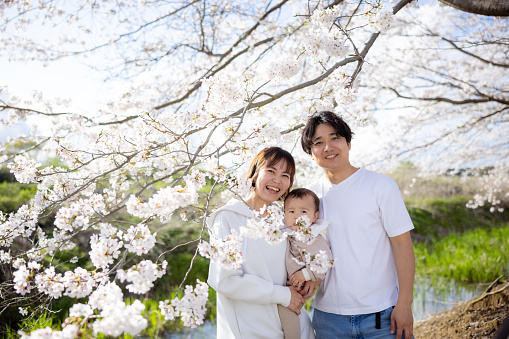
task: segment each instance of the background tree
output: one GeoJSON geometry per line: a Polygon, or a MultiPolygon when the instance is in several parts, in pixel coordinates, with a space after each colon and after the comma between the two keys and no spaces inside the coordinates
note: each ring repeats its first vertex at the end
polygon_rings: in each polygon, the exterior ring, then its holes
{"type": "Polygon", "coordinates": [[[440,0],[443,3],[453,7],[460,10],[465,11],[476,14],[486,15],[493,16],[509,16],[509,5],[506,1],[500,0],[440,0]]]}
{"type": "Polygon", "coordinates": [[[389,156],[393,159],[413,159],[424,175],[435,175],[447,169],[449,174],[467,177],[476,176],[483,182],[484,190],[469,205],[474,208],[487,202],[495,209],[501,209],[507,196],[509,147],[507,139],[509,106],[508,86],[509,74],[509,59],[507,49],[509,34],[509,20],[504,18],[482,17],[435,5],[426,5],[417,10],[400,15],[392,29],[383,39],[380,50],[373,59],[368,59],[370,76],[365,83],[368,90],[365,95],[373,99],[363,101],[364,109],[378,112],[379,116],[392,115],[383,126],[376,128],[382,134],[391,131],[385,152],[379,152],[380,158],[389,156]],[[388,70],[391,76],[386,76],[388,70]]]}

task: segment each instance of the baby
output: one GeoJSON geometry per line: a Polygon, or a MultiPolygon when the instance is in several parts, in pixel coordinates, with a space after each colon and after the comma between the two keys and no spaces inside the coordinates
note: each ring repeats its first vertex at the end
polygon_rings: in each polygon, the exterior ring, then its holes
{"type": "MultiPolygon", "coordinates": [[[[325,277],[325,272],[320,274],[312,270],[309,266],[304,264],[303,251],[311,255],[315,255],[321,250],[325,251],[329,258],[332,259],[332,255],[329,245],[324,236],[327,227],[329,222],[322,219],[317,220],[319,215],[319,199],[313,191],[303,188],[299,188],[291,191],[285,199],[284,206],[285,223],[290,229],[288,232],[288,241],[286,255],[286,266],[289,279],[288,284],[297,287],[302,287],[307,280],[323,280],[325,277]],[[311,223],[311,233],[317,236],[311,244],[297,240],[295,231],[302,227],[297,224],[297,219],[302,216],[306,216],[311,223]]],[[[278,310],[285,338],[300,338],[300,325],[298,315],[282,305],[278,305],[278,310]]]]}

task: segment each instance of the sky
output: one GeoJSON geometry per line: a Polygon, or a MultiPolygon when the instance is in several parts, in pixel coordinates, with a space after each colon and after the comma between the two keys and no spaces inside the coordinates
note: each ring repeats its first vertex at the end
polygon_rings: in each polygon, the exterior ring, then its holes
{"type": "MultiPolygon", "coordinates": [[[[48,66],[44,66],[42,62],[36,61],[26,62],[14,62],[10,61],[5,58],[0,58],[0,86],[6,86],[9,94],[27,98],[31,97],[33,92],[37,90],[42,92],[44,96],[49,99],[55,97],[72,100],[69,110],[74,112],[81,113],[85,113],[84,106],[89,111],[100,107],[107,95],[105,95],[109,90],[101,80],[100,76],[85,65],[80,63],[74,59],[65,59],[50,63],[48,66]]],[[[25,124],[19,122],[18,125],[6,127],[0,125],[0,141],[5,141],[8,136],[12,136],[20,133],[25,134],[29,132],[25,124]]]]}

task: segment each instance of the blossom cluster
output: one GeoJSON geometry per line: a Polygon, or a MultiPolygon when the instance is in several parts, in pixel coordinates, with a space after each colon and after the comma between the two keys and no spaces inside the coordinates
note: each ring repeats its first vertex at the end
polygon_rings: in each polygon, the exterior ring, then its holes
{"type": "Polygon", "coordinates": [[[15,238],[19,236],[28,236],[37,228],[38,215],[41,209],[37,208],[32,208],[25,204],[20,207],[16,212],[10,213],[6,221],[2,213],[3,222],[0,225],[0,247],[10,247],[15,238]]]}
{"type": "Polygon", "coordinates": [[[202,164],[207,176],[217,182],[226,181],[228,177],[228,170],[226,166],[222,165],[219,163],[219,159],[214,157],[207,158],[209,159],[204,160],[202,164]]]}
{"type": "Polygon", "coordinates": [[[269,65],[269,69],[268,74],[271,78],[277,81],[281,81],[292,77],[297,74],[300,70],[299,65],[295,59],[291,58],[287,58],[280,61],[273,62],[269,65]]]}
{"type": "Polygon", "coordinates": [[[55,149],[56,155],[62,159],[71,169],[75,169],[79,167],[85,163],[86,157],[83,152],[75,151],[77,150],[72,150],[73,146],[72,145],[57,137],[52,138],[56,142],[57,146],[55,149]]]}
{"type": "Polygon", "coordinates": [[[282,208],[279,204],[275,203],[264,207],[258,211],[255,212],[254,218],[248,219],[246,227],[240,227],[240,231],[242,235],[254,239],[263,238],[270,244],[277,244],[283,241],[287,238],[287,234],[284,229],[283,225],[284,215],[282,208]]]}
{"type": "Polygon", "coordinates": [[[88,199],[83,199],[81,198],[74,202],[68,207],[61,207],[58,211],[54,223],[56,227],[62,230],[70,232],[77,230],[86,230],[89,226],[90,217],[98,213],[104,213],[105,209],[105,205],[103,196],[99,194],[94,194],[88,199]]]}
{"type": "Polygon", "coordinates": [[[29,159],[21,155],[19,155],[14,158],[14,162],[7,165],[9,169],[15,176],[16,180],[22,183],[32,183],[36,182],[40,180],[38,168],[41,164],[32,159],[29,159]]]}
{"type": "Polygon", "coordinates": [[[504,208],[502,202],[502,197],[508,197],[507,187],[509,186],[509,179],[503,165],[499,166],[496,166],[479,178],[479,181],[482,186],[482,192],[475,194],[472,200],[469,200],[466,205],[467,208],[475,209],[486,204],[486,203],[491,204],[490,208],[490,212],[503,212],[504,208]]]}
{"type": "Polygon", "coordinates": [[[202,241],[198,246],[199,254],[207,258],[214,262],[219,262],[224,267],[228,269],[233,269],[240,268],[243,262],[242,248],[243,242],[243,237],[234,230],[224,240],[211,237],[211,242],[202,241]]]}
{"type": "Polygon", "coordinates": [[[146,254],[155,246],[156,240],[156,233],[151,234],[149,229],[147,225],[143,224],[139,224],[135,227],[131,226],[123,236],[125,242],[124,247],[130,252],[135,253],[139,256],[146,254]]]}
{"type": "Polygon", "coordinates": [[[249,134],[251,138],[253,143],[257,143],[257,146],[267,144],[278,144],[281,139],[281,130],[278,125],[271,121],[262,121],[261,119],[254,122],[250,127],[249,134]]]}
{"type": "MultiPolygon", "coordinates": [[[[175,133],[181,133],[185,131],[202,128],[210,124],[217,118],[222,116],[217,110],[205,110],[205,108],[195,110],[172,112],[171,115],[165,114],[155,117],[149,117],[154,121],[146,121],[147,127],[142,128],[146,130],[148,126],[152,129],[151,134],[155,130],[162,132],[172,132],[170,133],[165,133],[165,140],[171,142],[179,140],[170,137],[175,133]]],[[[142,136],[140,135],[139,139],[145,141],[147,140],[147,135],[142,136]]],[[[161,138],[161,133],[156,134],[161,138]]]]}
{"type": "Polygon", "coordinates": [[[35,283],[39,291],[45,293],[51,297],[56,299],[61,297],[65,287],[62,274],[56,273],[55,268],[52,266],[43,271],[43,272],[35,276],[35,283]]]}
{"type": "Polygon", "coordinates": [[[327,255],[326,251],[322,250],[315,254],[311,254],[302,250],[302,256],[303,262],[299,262],[299,260],[294,258],[295,261],[302,265],[309,266],[311,270],[319,274],[323,274],[327,272],[330,268],[334,266],[334,260],[327,255]]]}
{"type": "Polygon", "coordinates": [[[331,56],[340,58],[344,58],[348,53],[350,49],[346,42],[346,38],[342,32],[335,30],[323,33],[325,32],[319,28],[315,30],[311,30],[302,42],[303,49],[310,55],[314,56],[318,61],[325,60],[331,56]]]}
{"type": "Polygon", "coordinates": [[[63,294],[70,297],[77,298],[88,296],[96,285],[100,275],[95,276],[91,273],[81,267],[77,267],[74,272],[70,271],[65,272],[65,275],[55,273],[54,267],[50,267],[40,273],[36,273],[41,267],[40,263],[31,262],[27,265],[23,264],[13,273],[14,277],[14,287],[17,293],[24,295],[30,292],[34,286],[32,285],[31,281],[34,280],[36,286],[39,291],[48,295],[54,298],[59,298],[63,294]]]}
{"type": "Polygon", "coordinates": [[[310,219],[306,216],[304,215],[297,218],[296,223],[294,226],[298,226],[298,228],[294,231],[295,233],[295,237],[296,239],[305,243],[309,244],[313,243],[316,238],[316,236],[312,231],[310,219]]]}
{"type": "Polygon", "coordinates": [[[27,266],[22,264],[19,269],[13,273],[13,277],[14,287],[17,293],[23,295],[30,293],[32,287],[30,284],[30,279],[34,274],[34,272],[40,268],[40,264],[34,262],[30,262],[27,266]]]}
{"type": "MultiPolygon", "coordinates": [[[[75,179],[64,173],[65,169],[58,167],[48,166],[41,170],[40,172],[45,175],[43,179],[38,186],[38,190],[30,203],[34,208],[42,209],[48,207],[50,204],[61,200],[75,192],[82,185],[83,181],[82,179],[75,179]]],[[[82,189],[83,195],[90,196],[93,192],[95,185],[91,184],[88,188],[82,189]]]]}
{"type": "Polygon", "coordinates": [[[143,294],[149,291],[154,286],[153,282],[164,275],[167,266],[167,262],[163,261],[159,269],[159,265],[149,260],[144,260],[133,266],[126,271],[120,268],[117,272],[117,277],[122,282],[126,281],[131,283],[125,286],[130,292],[138,294],[143,294]]]}
{"type": "Polygon", "coordinates": [[[164,222],[168,220],[176,209],[192,204],[197,202],[198,196],[197,192],[205,183],[205,175],[197,170],[183,178],[185,186],[179,186],[162,188],[145,203],[138,197],[132,194],[126,204],[128,213],[138,217],[147,218],[155,215],[159,216],[160,220],[164,222]]]}
{"type": "Polygon", "coordinates": [[[99,286],[90,296],[87,304],[80,303],[73,305],[69,311],[69,317],[66,322],[78,322],[82,319],[90,318],[96,310],[97,314],[97,319],[92,323],[92,327],[95,337],[99,332],[109,336],[119,337],[122,333],[128,333],[134,336],[138,334],[148,325],[147,321],[141,314],[145,307],[139,300],[135,300],[131,305],[126,305],[123,300],[123,294],[119,286],[113,282],[109,282],[99,286]]]}
{"type": "Polygon", "coordinates": [[[207,94],[207,98],[204,107],[204,111],[220,115],[222,110],[231,108],[243,101],[246,95],[238,80],[226,77],[217,76],[204,79],[201,80],[207,94]]]}
{"type": "Polygon", "coordinates": [[[346,75],[346,72],[340,67],[335,70],[331,75],[332,85],[333,86],[334,98],[338,104],[348,105],[357,101],[359,81],[358,78],[352,82],[350,77],[346,75]]]}
{"type": "Polygon", "coordinates": [[[66,288],[64,295],[74,298],[82,298],[88,296],[96,285],[97,281],[93,274],[84,269],[78,266],[74,271],[75,272],[69,271],[65,272],[63,279],[63,283],[66,288]]]}
{"type": "Polygon", "coordinates": [[[232,173],[226,166],[220,165],[217,158],[212,157],[203,161],[203,167],[206,176],[212,179],[216,182],[223,182],[229,191],[233,192],[237,195],[242,197],[248,195],[252,187],[252,179],[243,178],[242,176],[236,173],[232,173]]]}
{"type": "Polygon", "coordinates": [[[330,29],[336,20],[341,14],[341,6],[335,6],[327,8],[320,6],[312,13],[311,18],[312,23],[321,27],[325,30],[330,30],[330,29]]]}
{"type": "Polygon", "coordinates": [[[225,124],[225,131],[226,135],[230,140],[229,144],[231,144],[231,154],[237,157],[237,161],[241,163],[247,162],[254,158],[260,149],[260,145],[278,145],[281,141],[281,128],[273,122],[267,119],[258,119],[248,126],[242,125],[243,129],[235,134],[231,135],[237,126],[225,124]]]}
{"type": "Polygon", "coordinates": [[[29,338],[36,339],[75,339],[79,331],[79,327],[76,325],[67,325],[61,331],[53,330],[49,327],[44,328],[35,330],[28,334],[21,331],[18,332],[20,339],[31,339],[29,338]]]}
{"type": "Polygon", "coordinates": [[[239,177],[233,176],[234,175],[230,176],[226,182],[229,189],[239,196],[245,196],[250,193],[250,191],[252,188],[252,180],[251,178],[247,179],[239,177]]]}
{"type": "Polygon", "coordinates": [[[165,320],[174,320],[176,316],[180,316],[184,325],[193,328],[204,323],[204,319],[206,311],[206,307],[205,306],[208,299],[208,285],[205,283],[198,280],[195,288],[194,288],[188,284],[185,288],[183,299],[179,299],[178,296],[171,300],[167,300],[159,302],[159,307],[161,310],[161,314],[164,316],[165,320]]]}
{"type": "Polygon", "coordinates": [[[122,244],[124,243],[113,237],[106,237],[96,234],[92,235],[90,240],[91,250],[89,253],[90,259],[95,267],[105,269],[115,261],[113,260],[119,257],[122,244]]]}
{"type": "Polygon", "coordinates": [[[3,264],[11,262],[12,258],[12,257],[9,252],[3,251],[5,250],[0,250],[0,264],[3,264]]]}
{"type": "MultiPolygon", "coordinates": [[[[53,331],[49,328],[34,331],[31,335],[20,333],[23,338],[50,337],[62,338],[75,337],[81,325],[76,326],[76,317],[89,318],[97,309],[99,314],[92,318],[98,318],[91,324],[95,335],[100,332],[111,336],[119,336],[124,332],[136,335],[147,326],[147,321],[141,314],[145,306],[137,300],[131,305],[124,305],[122,293],[119,287],[113,283],[108,282],[107,275],[100,273],[91,273],[80,267],[72,271],[67,271],[64,275],[55,272],[55,268],[52,266],[39,273],[36,272],[42,267],[39,263],[31,262],[27,265],[22,264],[14,274],[14,287],[17,293],[24,295],[30,292],[33,287],[31,283],[32,278],[38,290],[54,298],[58,298],[64,295],[74,298],[81,298],[89,296],[89,304],[76,304],[70,310],[70,314],[63,331],[53,331]]],[[[131,251],[141,254],[145,253],[153,246],[154,238],[150,233],[146,225],[141,224],[136,227],[132,227],[126,234],[119,232],[115,233],[115,229],[107,224],[100,224],[101,234],[91,236],[92,249],[90,255],[91,259],[96,266],[104,269],[110,262],[111,257],[116,258],[123,241],[117,241],[115,235],[128,241],[131,251]],[[98,259],[102,256],[109,259],[98,259]],[[103,260],[100,264],[97,260],[103,260]]],[[[125,271],[121,270],[117,272],[119,280],[131,282],[127,289],[135,293],[146,293],[153,285],[153,281],[164,274],[167,263],[163,262],[160,269],[152,262],[145,260],[125,271]]]]}
{"type": "MultiPolygon", "coordinates": [[[[147,326],[147,320],[141,314],[145,307],[139,300],[135,300],[132,305],[126,305],[123,300],[123,295],[119,286],[111,282],[101,286],[90,296],[88,304],[91,308],[99,310],[101,319],[93,323],[93,328],[95,335],[99,332],[113,336],[118,336],[124,332],[130,333],[132,335],[136,335],[147,326]]],[[[85,307],[85,316],[89,312],[85,307]]]]}
{"type": "MultiPolygon", "coordinates": [[[[128,333],[134,336],[138,334],[147,326],[148,322],[141,314],[145,307],[139,300],[135,300],[131,305],[126,305],[123,300],[123,294],[119,286],[100,275],[96,278],[82,268],[78,268],[73,272],[67,272],[63,278],[61,274],[54,275],[53,266],[35,278],[40,290],[56,298],[60,296],[65,285],[66,291],[65,295],[76,298],[82,298],[88,296],[88,304],[76,303],[69,309],[69,317],[65,320],[62,331],[53,331],[49,327],[32,332],[30,335],[20,332],[22,338],[74,338],[87,321],[95,320],[91,324],[95,337],[99,332],[109,336],[119,336],[123,333],[128,333]],[[92,288],[98,283],[98,287],[92,293],[92,288]],[[43,290],[50,286],[52,291],[43,290]]],[[[28,268],[24,265],[15,274],[18,280],[22,280],[34,270],[41,267],[30,263],[28,268]]]]}
{"type": "Polygon", "coordinates": [[[315,9],[310,18],[310,29],[302,41],[302,46],[306,53],[313,56],[319,61],[326,60],[329,56],[343,58],[349,53],[349,46],[346,42],[346,35],[340,30],[336,29],[332,29],[333,24],[340,15],[340,6],[333,6],[335,7],[325,9],[321,8],[315,9]]]}
{"type": "Polygon", "coordinates": [[[381,6],[377,11],[371,11],[366,14],[366,20],[371,31],[376,32],[383,32],[389,29],[394,21],[394,15],[392,9],[390,8],[387,9],[381,6]]]}
{"type": "MultiPolygon", "coordinates": [[[[117,259],[123,246],[130,252],[140,255],[146,254],[155,244],[155,233],[151,234],[147,225],[143,224],[132,226],[124,233],[115,229],[111,224],[101,223],[93,227],[100,230],[100,234],[91,235],[90,245],[91,244],[90,258],[95,267],[103,271],[92,273],[78,266],[74,271],[68,271],[63,274],[55,272],[55,267],[51,266],[39,273],[37,272],[42,266],[34,261],[26,265],[20,262],[18,266],[18,270],[14,272],[14,285],[17,292],[23,295],[29,293],[33,287],[32,280],[39,291],[54,298],[58,298],[64,295],[75,298],[80,298],[88,296],[96,286],[105,281],[109,266],[117,259]]],[[[153,281],[163,275],[166,267],[166,262],[163,262],[161,269],[150,261],[145,260],[125,271],[121,270],[117,271],[120,281],[126,280],[132,283],[126,287],[134,293],[145,293],[140,291],[148,291],[153,285],[153,281]]],[[[41,237],[43,245],[50,242],[41,237]]]]}

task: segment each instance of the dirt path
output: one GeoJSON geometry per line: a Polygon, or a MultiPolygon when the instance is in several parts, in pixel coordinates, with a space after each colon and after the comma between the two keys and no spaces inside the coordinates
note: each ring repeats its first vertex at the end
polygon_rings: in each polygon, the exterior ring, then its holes
{"type": "Polygon", "coordinates": [[[509,316],[509,281],[508,277],[502,277],[498,279],[480,296],[467,302],[461,303],[445,311],[433,315],[425,319],[418,321],[414,324],[414,334],[416,339],[456,339],[468,338],[491,339],[502,325],[503,320],[509,316]]]}

